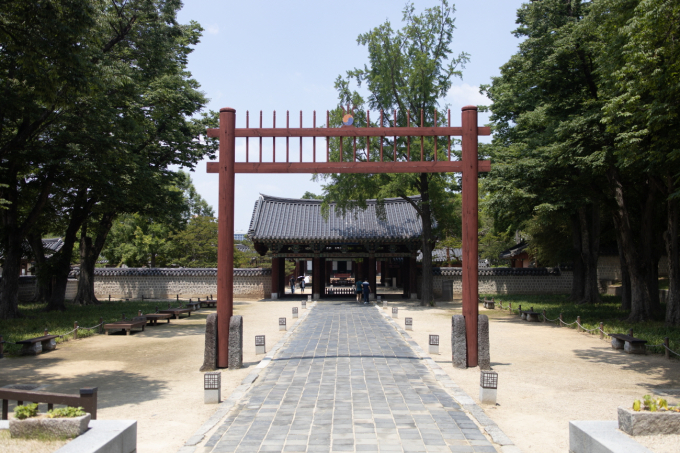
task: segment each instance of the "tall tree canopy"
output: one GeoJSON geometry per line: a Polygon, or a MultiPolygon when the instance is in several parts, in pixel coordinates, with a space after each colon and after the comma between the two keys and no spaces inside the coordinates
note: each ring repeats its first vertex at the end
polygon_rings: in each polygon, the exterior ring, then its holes
{"type": "MultiPolygon", "coordinates": [[[[395,31],[389,21],[358,37],[356,42],[368,48],[369,62],[363,67],[348,71],[346,77],[339,76],[335,84],[339,97],[339,106],[331,116],[331,125],[340,126],[343,113],[342,105],[350,105],[356,112],[368,108],[384,111],[384,116],[376,112],[372,126],[407,126],[407,112],[410,111],[412,127],[421,125],[432,127],[435,122],[435,111],[438,111],[437,125],[445,125],[446,113],[440,104],[450,88],[454,78],[462,76],[461,70],[469,57],[464,52],[454,56],[452,50],[455,8],[443,0],[440,5],[416,14],[413,4],[407,4],[403,11],[404,27],[395,31]],[[368,92],[367,100],[350,86],[353,81],[359,87],[364,85],[368,92]]],[[[336,201],[338,209],[345,211],[355,208],[366,209],[366,199],[378,199],[379,205],[385,198],[400,197],[410,202],[421,218],[423,229],[422,251],[423,255],[423,269],[421,303],[426,304],[432,300],[432,255],[439,229],[445,228],[459,219],[459,212],[452,208],[455,203],[451,194],[459,188],[452,174],[423,173],[419,174],[336,174],[317,176],[328,181],[324,186],[324,206],[336,201]],[[412,199],[413,194],[421,197],[412,199]]],[[[406,139],[398,139],[396,144],[390,139],[386,139],[382,148],[384,161],[404,161],[408,159],[409,148],[406,139]]],[[[424,160],[434,160],[434,138],[427,138],[422,142],[415,138],[410,141],[411,161],[423,149],[424,160]]],[[[373,139],[367,156],[365,139],[357,140],[357,160],[379,160],[381,153],[380,140],[373,139]]],[[[438,159],[445,160],[447,142],[438,137],[438,159]]],[[[331,140],[332,156],[338,160],[340,153],[340,140],[331,140]]],[[[354,125],[366,126],[366,114],[355,114],[354,125]]],[[[343,145],[343,156],[352,156],[352,144],[347,140],[343,145]]]]}

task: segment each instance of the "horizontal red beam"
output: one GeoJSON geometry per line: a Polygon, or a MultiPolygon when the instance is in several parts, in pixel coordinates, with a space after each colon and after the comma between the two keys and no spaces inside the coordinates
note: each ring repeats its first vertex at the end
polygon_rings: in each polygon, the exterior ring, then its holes
{"type": "MultiPolygon", "coordinates": [[[[235,137],[260,137],[264,138],[283,137],[364,137],[425,136],[463,136],[463,129],[460,127],[397,127],[381,128],[363,127],[359,128],[353,127],[344,127],[340,128],[235,128],[235,137]]],[[[491,135],[491,131],[489,127],[478,127],[478,135],[483,136],[491,135]]],[[[219,129],[215,128],[207,129],[208,137],[219,138],[219,129]]]]}
{"type": "MultiPolygon", "coordinates": [[[[413,162],[357,162],[287,163],[281,162],[271,163],[235,163],[234,173],[317,173],[321,174],[334,173],[427,173],[450,172],[463,172],[462,162],[458,161],[415,161],[413,162]]],[[[478,172],[489,172],[491,167],[490,161],[478,161],[478,172]]],[[[207,173],[219,173],[219,162],[207,162],[207,173]]]]}

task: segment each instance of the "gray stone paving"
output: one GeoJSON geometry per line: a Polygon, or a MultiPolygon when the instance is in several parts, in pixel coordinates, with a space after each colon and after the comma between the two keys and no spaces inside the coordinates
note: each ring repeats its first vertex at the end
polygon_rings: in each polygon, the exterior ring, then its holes
{"type": "Polygon", "coordinates": [[[431,371],[373,306],[348,303],[322,303],[317,305],[293,336],[205,445],[215,453],[236,452],[491,452],[497,451],[448,393],[440,385],[431,371]]]}

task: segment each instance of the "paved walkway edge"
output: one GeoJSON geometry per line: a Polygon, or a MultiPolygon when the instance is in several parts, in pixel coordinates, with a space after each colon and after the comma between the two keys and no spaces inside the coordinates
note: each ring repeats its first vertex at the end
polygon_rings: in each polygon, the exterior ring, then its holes
{"type": "Polygon", "coordinates": [[[503,453],[521,453],[521,451],[500,428],[494,421],[489,418],[486,414],[464,390],[453,381],[450,377],[410,336],[404,329],[379,306],[375,305],[376,308],[387,321],[399,332],[415,353],[419,355],[436,376],[436,378],[447,391],[461,406],[484,430],[491,438],[493,442],[501,446],[503,453]]]}
{"type": "Polygon", "coordinates": [[[304,320],[312,309],[316,306],[317,302],[308,303],[308,308],[301,313],[300,317],[271,349],[255,368],[241,383],[231,394],[228,398],[219,404],[217,409],[213,415],[186,441],[184,446],[179,449],[177,453],[194,453],[198,444],[204,439],[205,435],[219,423],[229,412],[234,406],[247,392],[263,370],[269,365],[278,351],[288,340],[297,328],[304,320]]]}

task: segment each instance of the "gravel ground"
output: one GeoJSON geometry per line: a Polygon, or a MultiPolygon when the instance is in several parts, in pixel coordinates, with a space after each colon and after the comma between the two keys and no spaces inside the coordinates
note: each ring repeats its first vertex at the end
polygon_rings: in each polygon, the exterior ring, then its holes
{"type": "MultiPolygon", "coordinates": [[[[137,452],[142,453],[171,453],[177,451],[184,443],[216,410],[217,405],[206,405],[203,401],[203,374],[198,371],[203,362],[205,319],[215,309],[203,309],[190,317],[159,324],[128,336],[118,334],[97,336],[60,344],[57,350],[34,357],[7,358],[0,361],[0,385],[37,383],[46,386],[45,391],[76,394],[81,387],[98,387],[98,419],[138,420],[137,452]]],[[[236,301],[233,312],[244,317],[244,369],[222,371],[222,398],[226,399],[259,362],[263,356],[255,354],[254,335],[265,334],[268,350],[286,333],[278,330],[278,317],[288,317],[288,326],[292,325],[291,307],[301,305],[292,301],[236,301]]],[[[0,437],[0,451],[7,453],[31,451],[27,443],[6,445],[0,437]]]]}
{"type": "MultiPolygon", "coordinates": [[[[492,369],[499,373],[497,406],[482,406],[485,411],[524,453],[568,452],[568,421],[573,420],[616,420],[617,406],[630,406],[634,400],[644,395],[667,391],[680,396],[680,360],[669,361],[658,355],[631,355],[611,349],[610,343],[599,339],[597,335],[578,333],[575,329],[559,328],[543,323],[529,323],[500,310],[485,310],[480,304],[480,313],[490,317],[490,344],[492,369]]],[[[479,368],[464,370],[453,368],[451,361],[451,315],[461,313],[461,302],[440,303],[435,307],[421,307],[413,303],[395,301],[387,307],[399,306],[399,324],[403,325],[405,317],[413,317],[414,331],[408,332],[424,351],[428,351],[428,334],[440,334],[440,354],[433,359],[479,404],[479,368]]],[[[654,453],[678,452],[678,436],[652,436],[647,445],[654,453]]],[[[669,402],[677,403],[680,398],[670,397],[669,402]]]]}

